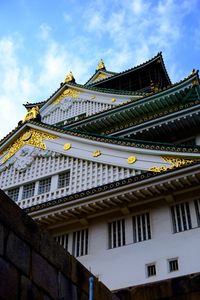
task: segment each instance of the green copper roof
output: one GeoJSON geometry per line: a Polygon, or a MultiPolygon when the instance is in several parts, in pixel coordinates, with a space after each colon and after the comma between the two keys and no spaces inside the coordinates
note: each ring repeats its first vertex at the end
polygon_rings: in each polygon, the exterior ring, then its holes
{"type": "Polygon", "coordinates": [[[171,109],[182,109],[186,103],[196,104],[196,101],[200,101],[200,95],[199,80],[198,73],[196,73],[173,85],[168,88],[161,91],[139,99],[135,100],[135,99],[129,102],[107,110],[88,117],[80,121],[75,122],[69,125],[66,125],[65,129],[77,129],[85,131],[94,131],[93,125],[96,130],[104,131],[106,127],[108,132],[112,128],[136,120],[139,122],[145,118],[147,119],[155,114],[155,119],[159,113],[163,114],[163,111],[171,109]]]}

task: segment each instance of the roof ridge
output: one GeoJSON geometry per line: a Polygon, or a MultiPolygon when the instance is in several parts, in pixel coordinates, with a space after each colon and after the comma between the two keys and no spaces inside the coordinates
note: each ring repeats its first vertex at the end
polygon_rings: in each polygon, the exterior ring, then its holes
{"type": "MultiPolygon", "coordinates": [[[[125,70],[117,73],[117,74],[111,77],[113,78],[119,76],[119,75],[127,73],[133,71],[142,67],[144,67],[144,65],[147,65],[155,60],[158,60],[156,59],[161,58],[162,60],[163,61],[162,55],[162,52],[158,52],[157,55],[156,55],[148,60],[131,68],[125,70]]],[[[102,82],[108,80],[106,79],[112,78],[110,77],[108,78],[102,79],[101,82],[102,84],[102,82]]],[[[171,80],[169,78],[168,73],[167,76],[171,83],[171,80]]],[[[94,85],[98,83],[97,82],[95,83],[94,81],[94,85]]],[[[164,66],[164,62],[163,62],[163,66],[164,66]]],[[[91,84],[92,86],[92,83],[91,84]]]]}
{"type": "MultiPolygon", "coordinates": [[[[101,70],[96,70],[94,74],[86,81],[84,85],[87,85],[89,81],[93,79],[93,76],[94,78],[96,74],[97,76],[97,74],[102,72],[107,73],[113,75],[117,74],[117,72],[115,72],[109,71],[105,69],[106,70],[103,70],[99,69],[101,70]]],[[[100,81],[103,79],[99,80],[100,81]]]]}
{"type": "MultiPolygon", "coordinates": [[[[163,93],[170,89],[175,87],[185,82],[189,79],[195,79],[196,76],[199,83],[199,80],[198,69],[195,73],[191,74],[187,77],[180,81],[168,86],[169,87],[165,87],[161,90],[157,90],[159,91],[146,95],[148,94],[144,94],[144,97],[140,98],[136,100],[134,99],[130,99],[130,101],[123,103],[122,103],[118,105],[107,109],[103,111],[100,111],[94,114],[90,115],[86,117],[82,120],[81,121],[91,118],[95,116],[101,115],[101,114],[110,112],[111,111],[121,109],[121,108],[131,104],[132,103],[136,103],[141,100],[141,101],[152,97],[156,95],[157,96],[161,93],[163,93]]],[[[80,120],[76,121],[79,122],[80,122],[80,120]]],[[[74,121],[73,125],[75,123],[74,121]]]]}

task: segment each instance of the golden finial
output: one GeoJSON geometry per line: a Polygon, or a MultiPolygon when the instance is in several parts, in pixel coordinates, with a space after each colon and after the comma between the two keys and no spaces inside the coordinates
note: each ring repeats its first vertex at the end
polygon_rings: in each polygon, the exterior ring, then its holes
{"type": "Polygon", "coordinates": [[[72,72],[70,71],[66,77],[65,76],[64,83],[75,82],[75,79],[72,72]]]}
{"type": "Polygon", "coordinates": [[[102,59],[101,59],[99,63],[98,62],[97,70],[105,69],[105,65],[102,59]]]}
{"type": "Polygon", "coordinates": [[[36,119],[39,114],[40,114],[39,109],[39,107],[37,106],[32,107],[29,111],[28,111],[23,119],[22,123],[24,123],[26,121],[33,120],[31,119],[36,119]]]}

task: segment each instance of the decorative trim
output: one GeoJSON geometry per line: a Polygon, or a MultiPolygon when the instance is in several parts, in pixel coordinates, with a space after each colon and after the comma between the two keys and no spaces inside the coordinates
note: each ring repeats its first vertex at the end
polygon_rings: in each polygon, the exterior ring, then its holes
{"type": "MultiPolygon", "coordinates": [[[[73,194],[69,195],[53,200],[40,204],[35,205],[24,209],[25,212],[28,213],[41,210],[50,207],[64,203],[83,198],[91,195],[98,194],[102,192],[110,191],[123,186],[127,186],[127,185],[144,181],[148,179],[153,178],[160,175],[159,173],[149,172],[147,170],[147,172],[127,178],[121,180],[96,187],[83,191],[73,194]]],[[[168,170],[168,172],[172,172],[172,170],[168,170]]],[[[181,167],[178,168],[181,169],[181,167]]]]}
{"type": "Polygon", "coordinates": [[[53,102],[54,106],[55,105],[59,104],[62,100],[63,99],[67,97],[77,98],[80,93],[84,93],[79,91],[79,90],[72,88],[68,88],[66,89],[65,89],[63,93],[56,98],[53,102]]]}
{"type": "Polygon", "coordinates": [[[92,155],[93,157],[97,157],[101,155],[101,151],[99,150],[97,150],[93,152],[92,155]]]}
{"type": "Polygon", "coordinates": [[[164,155],[162,158],[166,163],[170,163],[172,165],[170,166],[164,166],[158,167],[156,166],[149,169],[149,171],[150,171],[154,172],[159,173],[169,170],[192,164],[195,162],[196,162],[200,161],[200,159],[191,159],[169,156],[165,157],[164,155]]]}
{"type": "Polygon", "coordinates": [[[23,122],[27,121],[37,118],[37,117],[40,113],[39,108],[38,106],[35,106],[33,107],[29,110],[28,111],[23,119],[22,123],[25,123],[23,122]]]}
{"type": "Polygon", "coordinates": [[[5,155],[3,154],[8,153],[4,156],[3,160],[3,164],[19,150],[25,145],[31,145],[38,148],[45,150],[46,148],[46,146],[43,140],[50,140],[58,138],[54,135],[45,133],[37,130],[31,129],[29,129],[29,130],[22,134],[21,135],[18,139],[5,150],[1,153],[0,154],[1,155],[5,155]]]}
{"type": "Polygon", "coordinates": [[[137,159],[136,156],[129,156],[127,159],[128,164],[131,164],[135,163],[137,159]]]}
{"type": "Polygon", "coordinates": [[[64,150],[68,150],[71,149],[71,144],[69,143],[65,143],[67,144],[64,144],[63,148],[64,150]]]}

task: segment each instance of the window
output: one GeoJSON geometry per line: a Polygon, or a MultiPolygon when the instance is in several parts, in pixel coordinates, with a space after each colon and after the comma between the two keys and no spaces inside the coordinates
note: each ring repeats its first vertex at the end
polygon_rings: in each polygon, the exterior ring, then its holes
{"type": "Polygon", "coordinates": [[[108,224],[109,238],[109,249],[114,248],[122,246],[124,246],[126,242],[125,239],[125,221],[126,220],[122,219],[120,220],[119,220],[112,222],[108,224]]]}
{"type": "Polygon", "coordinates": [[[65,187],[69,185],[70,177],[70,171],[68,171],[65,173],[59,174],[58,181],[58,188],[60,188],[65,187]]]}
{"type": "Polygon", "coordinates": [[[56,236],[55,239],[61,246],[63,246],[64,249],[68,250],[68,234],[62,234],[64,235],[56,236]]]}
{"type": "Polygon", "coordinates": [[[134,243],[139,242],[146,240],[151,239],[151,233],[150,222],[150,218],[149,213],[144,213],[140,215],[133,216],[133,237],[134,243]]]}
{"type": "Polygon", "coordinates": [[[18,200],[19,192],[19,187],[15,188],[14,188],[7,191],[7,195],[14,201],[17,201],[18,200]]]}
{"type": "Polygon", "coordinates": [[[200,200],[198,199],[199,200],[195,200],[194,202],[196,213],[198,226],[200,226],[200,200]]]}
{"type": "Polygon", "coordinates": [[[88,229],[84,229],[79,231],[73,232],[72,250],[72,254],[76,257],[86,255],[88,254],[88,229]]]}
{"type": "Polygon", "coordinates": [[[35,188],[35,183],[31,183],[23,186],[23,190],[22,199],[28,198],[34,196],[35,188]]]}
{"type": "Polygon", "coordinates": [[[156,275],[156,267],[155,263],[150,264],[146,265],[146,269],[147,277],[151,277],[156,275]]]}
{"type": "Polygon", "coordinates": [[[190,213],[189,204],[188,202],[183,202],[185,203],[178,204],[171,207],[172,218],[173,228],[174,233],[175,233],[191,229],[192,228],[191,219],[190,213]]]}
{"type": "Polygon", "coordinates": [[[178,259],[176,258],[172,258],[174,259],[169,259],[168,262],[168,266],[169,272],[171,272],[178,271],[179,267],[178,269],[178,259]]]}
{"type": "Polygon", "coordinates": [[[51,185],[51,176],[50,178],[46,178],[42,180],[39,181],[38,195],[39,194],[45,193],[50,191],[51,185]]]}

